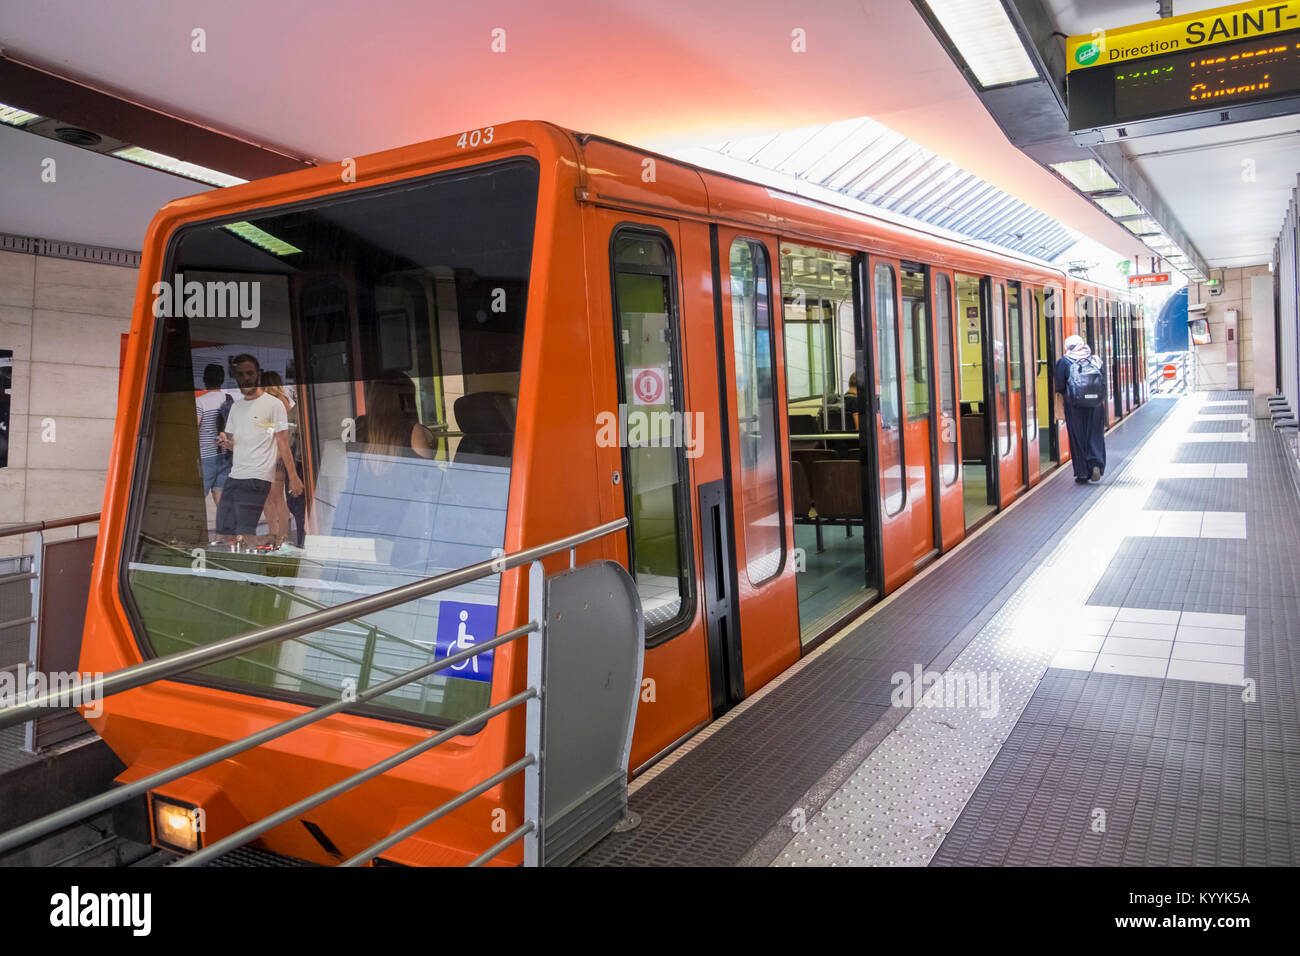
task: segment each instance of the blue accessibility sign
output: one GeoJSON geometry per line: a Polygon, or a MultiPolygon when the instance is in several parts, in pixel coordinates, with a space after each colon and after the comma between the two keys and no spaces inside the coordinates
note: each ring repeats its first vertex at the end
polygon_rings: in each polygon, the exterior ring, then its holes
{"type": "MultiPolygon", "coordinates": [[[[440,660],[495,637],[497,609],[494,605],[462,603],[444,600],[440,603],[435,648],[435,659],[440,660]]],[[[488,650],[439,672],[443,675],[487,682],[491,682],[493,650],[488,650]]]]}

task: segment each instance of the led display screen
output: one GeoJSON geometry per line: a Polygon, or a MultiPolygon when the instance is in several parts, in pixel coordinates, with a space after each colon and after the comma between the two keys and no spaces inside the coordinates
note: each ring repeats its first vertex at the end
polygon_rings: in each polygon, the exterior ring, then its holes
{"type": "Polygon", "coordinates": [[[1216,118],[1226,111],[1273,102],[1300,95],[1300,30],[1105,65],[1069,74],[1069,113],[1071,131],[1118,127],[1187,114],[1210,113],[1216,118]]]}
{"type": "Polygon", "coordinates": [[[1300,91],[1300,43],[1285,38],[1268,37],[1145,59],[1131,64],[1117,64],[1113,72],[1115,116],[1118,123],[1300,91]]]}

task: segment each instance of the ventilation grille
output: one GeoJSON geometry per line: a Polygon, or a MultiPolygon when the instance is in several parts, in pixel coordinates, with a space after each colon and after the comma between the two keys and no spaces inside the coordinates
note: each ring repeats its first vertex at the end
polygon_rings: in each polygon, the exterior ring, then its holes
{"type": "Polygon", "coordinates": [[[138,269],[141,261],[141,252],[31,237],[16,236],[0,233],[0,251],[16,252],[34,255],[93,262],[138,269]]]}

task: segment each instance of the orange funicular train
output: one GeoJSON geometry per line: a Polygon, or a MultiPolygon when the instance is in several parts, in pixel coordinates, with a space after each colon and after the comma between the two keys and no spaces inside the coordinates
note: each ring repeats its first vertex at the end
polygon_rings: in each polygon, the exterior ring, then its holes
{"type": "MultiPolygon", "coordinates": [[[[1144,402],[1143,317],[1128,294],[1077,282],[1046,264],[738,180],[543,122],[513,122],[357,159],[354,177],[325,166],[172,202],[155,217],[145,242],[80,666],[107,672],[627,517],[630,528],[578,548],[577,563],[612,558],[633,572],[647,621],[643,686],[630,764],[635,773],[794,663],[809,646],[900,585],[1069,456],[1063,426],[1053,422],[1049,376],[1065,335],[1085,333],[1110,372],[1112,421],[1144,402]],[[306,487],[283,548],[236,550],[215,533],[215,495],[206,494],[194,401],[212,364],[232,390],[236,356],[251,356],[285,382],[292,460],[306,487]],[[175,286],[174,308],[158,309],[157,282],[175,286]],[[191,282],[209,295],[191,309],[191,282]]],[[[524,568],[494,578],[110,698],[94,726],[126,765],[129,782],[335,698],[346,681],[362,688],[527,620],[524,568]]],[[[523,649],[508,644],[456,671],[442,673],[157,789],[155,803],[203,808],[214,841],[525,687],[523,649]]],[[[266,849],[326,864],[366,847],[518,758],[524,717],[517,709],[263,835],[266,849]]],[[[463,864],[520,824],[522,782],[514,777],[392,848],[383,860],[403,864],[463,864]]]]}

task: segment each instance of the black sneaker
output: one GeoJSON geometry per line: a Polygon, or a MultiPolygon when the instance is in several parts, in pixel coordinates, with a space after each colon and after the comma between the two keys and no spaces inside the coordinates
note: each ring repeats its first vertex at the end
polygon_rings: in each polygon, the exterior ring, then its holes
{"type": "Polygon", "coordinates": [[[1099,482],[1102,476],[1101,470],[1099,466],[1093,466],[1091,473],[1091,482],[1099,482]]]}

